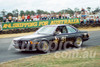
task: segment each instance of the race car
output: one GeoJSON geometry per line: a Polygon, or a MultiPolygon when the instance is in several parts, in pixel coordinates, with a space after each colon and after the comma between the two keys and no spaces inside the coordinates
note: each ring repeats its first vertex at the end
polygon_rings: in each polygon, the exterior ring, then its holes
{"type": "Polygon", "coordinates": [[[57,25],[50,25],[44,26],[39,29],[34,33],[31,35],[20,37],[14,38],[13,41],[13,46],[17,49],[24,51],[30,50],[34,51],[38,50],[43,52],[47,52],[55,49],[56,50],[57,48],[61,48],[62,46],[65,47],[67,46],[67,44],[73,45],[73,46],[77,47],[77,48],[82,46],[84,41],[87,41],[89,39],[89,35],[88,32],[84,31],[81,31],[74,27],[74,26],[67,24],[61,24],[57,25]]]}

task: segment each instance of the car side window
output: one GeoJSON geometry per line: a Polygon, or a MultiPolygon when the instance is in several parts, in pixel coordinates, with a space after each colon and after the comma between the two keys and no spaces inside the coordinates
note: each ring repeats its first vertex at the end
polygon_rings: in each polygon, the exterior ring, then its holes
{"type": "Polygon", "coordinates": [[[59,26],[58,28],[57,26],[56,33],[58,34],[67,33],[66,26],[59,26]]]}
{"type": "Polygon", "coordinates": [[[63,28],[62,26],[62,33],[67,33],[65,25],[63,28]]]}
{"type": "Polygon", "coordinates": [[[73,27],[69,26],[66,26],[68,33],[75,33],[76,31],[73,27]]]}

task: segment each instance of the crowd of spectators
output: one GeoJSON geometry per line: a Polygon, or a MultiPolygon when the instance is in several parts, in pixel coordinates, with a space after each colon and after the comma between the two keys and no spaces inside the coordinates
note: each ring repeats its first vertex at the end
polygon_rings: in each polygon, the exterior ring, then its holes
{"type": "Polygon", "coordinates": [[[67,14],[63,14],[59,13],[59,14],[54,13],[52,14],[45,14],[37,15],[39,14],[33,15],[24,15],[20,16],[20,15],[17,17],[13,16],[9,16],[7,19],[6,16],[3,16],[3,22],[19,22],[32,21],[45,20],[58,19],[64,19],[73,18],[69,16],[71,15],[66,13],[67,14]]]}
{"type": "Polygon", "coordinates": [[[80,22],[83,24],[98,23],[96,24],[100,23],[100,16],[90,15],[87,14],[87,10],[86,12],[83,8],[81,11],[81,14],[77,13],[77,12],[73,15],[71,16],[70,14],[66,13],[60,14],[62,13],[57,14],[55,13],[47,14],[43,14],[37,15],[39,14],[33,15],[21,15],[23,16],[18,15],[18,17],[13,16],[9,16],[7,19],[6,16],[3,16],[3,20],[4,24],[6,22],[20,22],[33,21],[45,20],[58,19],[65,19],[76,18],[80,18],[80,22]]]}
{"type": "Polygon", "coordinates": [[[83,18],[82,19],[82,16],[80,20],[81,24],[100,24],[100,18],[97,16],[87,16],[83,18]]]}

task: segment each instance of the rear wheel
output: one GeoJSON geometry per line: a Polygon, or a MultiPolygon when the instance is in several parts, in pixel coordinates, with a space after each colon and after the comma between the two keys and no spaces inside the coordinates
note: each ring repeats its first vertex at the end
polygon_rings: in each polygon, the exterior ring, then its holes
{"type": "Polygon", "coordinates": [[[82,38],[81,37],[77,37],[74,43],[74,46],[77,47],[77,48],[82,46],[83,42],[82,38]]]}
{"type": "Polygon", "coordinates": [[[58,45],[54,43],[53,42],[50,46],[50,51],[56,51],[58,47],[58,45]]]}

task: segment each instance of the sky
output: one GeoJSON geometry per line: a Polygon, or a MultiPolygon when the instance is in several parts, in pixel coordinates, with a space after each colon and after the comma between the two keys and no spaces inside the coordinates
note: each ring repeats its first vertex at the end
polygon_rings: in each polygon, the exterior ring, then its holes
{"type": "Polygon", "coordinates": [[[37,11],[35,10],[40,9],[46,11],[50,11],[48,12],[52,11],[55,11],[56,12],[61,10],[64,9],[70,8],[74,10],[74,8],[80,8],[78,9],[84,8],[91,7],[92,9],[93,10],[98,7],[100,7],[100,0],[0,0],[0,10],[1,12],[4,8],[7,12],[8,10],[9,12],[15,9],[27,11],[25,10],[32,10],[37,11]]]}

